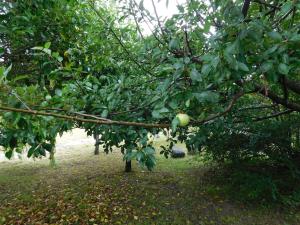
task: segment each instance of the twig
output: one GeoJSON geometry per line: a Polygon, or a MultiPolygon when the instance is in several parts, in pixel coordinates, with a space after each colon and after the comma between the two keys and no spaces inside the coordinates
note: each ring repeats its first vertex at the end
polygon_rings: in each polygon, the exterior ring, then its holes
{"type": "MultiPolygon", "coordinates": [[[[132,62],[133,62],[140,68],[145,72],[152,76],[154,76],[154,74],[150,71],[148,70],[134,58],[133,59],[132,55],[122,41],[118,36],[114,30],[109,25],[109,28],[108,28],[114,37],[118,42],[122,48],[128,56],[132,62]]],[[[95,9],[94,5],[90,2],[89,3],[92,9],[96,14],[102,21],[102,22],[106,23],[106,21],[99,12],[99,11],[95,9]]]]}
{"type": "Polygon", "coordinates": [[[295,7],[292,7],[288,12],[276,21],[274,22],[273,26],[275,27],[289,16],[295,9],[295,7]]]}
{"type": "Polygon", "coordinates": [[[260,109],[273,108],[277,106],[273,104],[274,105],[266,105],[252,106],[239,109],[237,110],[240,111],[251,110],[260,109]]]}
{"type": "Polygon", "coordinates": [[[11,94],[15,96],[24,106],[27,110],[31,111],[30,107],[19,97],[17,93],[16,93],[12,90],[11,89],[11,94]]]}
{"type": "Polygon", "coordinates": [[[219,117],[221,117],[225,115],[231,111],[233,107],[237,100],[245,94],[242,90],[241,92],[238,93],[234,96],[233,97],[227,108],[222,112],[208,116],[208,117],[200,121],[196,121],[192,124],[196,124],[197,125],[205,123],[215,119],[219,117]]]}
{"type": "Polygon", "coordinates": [[[159,18],[156,7],[154,1],[155,0],[151,0],[153,7],[154,11],[158,24],[159,27],[161,31],[161,32],[163,36],[165,32],[164,31],[159,18]]]}
{"type": "MultiPolygon", "coordinates": [[[[252,119],[251,122],[257,122],[273,118],[283,115],[288,114],[294,112],[294,110],[289,109],[287,110],[273,114],[268,116],[255,118],[252,119]]],[[[236,120],[238,121],[234,121],[234,123],[242,123],[246,121],[243,120],[236,120]]]]}
{"type": "Polygon", "coordinates": [[[262,0],[253,0],[253,2],[263,5],[264,5],[271,8],[276,9],[277,9],[277,10],[281,8],[277,6],[266,2],[262,0]]]}

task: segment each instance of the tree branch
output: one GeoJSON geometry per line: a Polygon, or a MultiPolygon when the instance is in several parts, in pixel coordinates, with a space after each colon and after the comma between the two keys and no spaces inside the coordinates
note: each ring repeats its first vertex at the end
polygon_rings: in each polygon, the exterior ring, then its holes
{"type": "Polygon", "coordinates": [[[154,1],[155,0],[151,0],[154,11],[158,24],[158,25],[160,29],[163,36],[165,32],[164,31],[159,18],[156,7],[154,1]]]}
{"type": "Polygon", "coordinates": [[[273,25],[274,27],[278,25],[284,20],[292,13],[293,13],[293,12],[295,9],[295,7],[292,7],[288,12],[276,21],[275,21],[273,25]]]}
{"type": "Polygon", "coordinates": [[[235,95],[233,97],[227,108],[222,112],[208,116],[208,117],[200,121],[196,121],[194,124],[198,125],[201,124],[208,122],[217,118],[221,117],[225,115],[231,111],[234,105],[240,97],[241,97],[245,94],[242,90],[241,92],[239,92],[235,95]]]}
{"type": "Polygon", "coordinates": [[[277,9],[277,10],[281,8],[277,6],[266,2],[263,0],[253,0],[253,2],[255,2],[259,4],[264,5],[270,8],[277,9]]]}
{"type": "Polygon", "coordinates": [[[282,115],[287,114],[294,112],[294,110],[289,109],[281,112],[279,112],[268,116],[256,118],[252,121],[256,122],[268,119],[277,117],[282,115]]]}
{"type": "MultiPolygon", "coordinates": [[[[137,122],[117,121],[112,120],[94,119],[90,119],[80,118],[75,116],[61,115],[62,114],[44,112],[33,110],[30,111],[26,109],[20,109],[11,107],[1,106],[0,105],[0,110],[12,112],[16,112],[21,113],[28,114],[36,116],[49,116],[58,118],[71,121],[76,121],[81,122],[92,123],[102,125],[111,125],[132,126],[136,127],[153,128],[169,128],[171,124],[159,124],[141,123],[137,122]]],[[[84,115],[87,116],[87,114],[84,115]]]]}
{"type": "Polygon", "coordinates": [[[250,110],[261,109],[273,108],[277,105],[259,105],[257,106],[252,106],[239,109],[237,110],[240,111],[250,110]]]}
{"type": "Polygon", "coordinates": [[[287,108],[291,109],[295,111],[300,112],[300,105],[296,103],[292,102],[288,102],[284,100],[286,99],[280,97],[271,91],[270,90],[266,91],[265,92],[265,88],[259,85],[255,85],[255,91],[266,97],[267,97],[273,101],[274,102],[281,105],[285,106],[287,108]]]}
{"type": "MultiPolygon", "coordinates": [[[[84,122],[88,123],[92,123],[100,125],[111,125],[128,126],[148,128],[170,128],[171,124],[166,123],[162,124],[152,123],[145,123],[135,122],[119,121],[111,120],[103,118],[98,117],[94,115],[80,113],[76,113],[77,115],[87,117],[91,117],[95,119],[87,119],[74,116],[64,115],[59,114],[55,113],[44,112],[35,110],[20,109],[11,107],[3,106],[0,105],[0,110],[5,111],[14,112],[33,115],[36,116],[48,116],[62,119],[70,121],[84,122]]],[[[195,121],[190,124],[192,125],[201,125],[217,118],[225,115],[229,112],[230,112],[237,100],[244,95],[244,92],[240,92],[235,95],[230,103],[226,109],[222,112],[208,116],[207,118],[200,121],[195,121]]]]}
{"type": "MultiPolygon", "coordinates": [[[[252,119],[251,122],[257,122],[273,118],[283,115],[288,114],[294,112],[294,110],[289,109],[287,110],[273,114],[268,116],[255,118],[252,119]]],[[[236,120],[238,121],[234,121],[234,123],[243,123],[246,121],[242,120],[236,120]]]]}
{"type": "MultiPolygon", "coordinates": [[[[152,76],[154,76],[154,74],[150,71],[145,68],[141,63],[134,58],[122,41],[118,36],[114,30],[109,25],[109,29],[112,34],[117,41],[123,49],[133,63],[134,63],[145,72],[152,76]]],[[[102,21],[102,22],[106,23],[106,21],[102,16],[97,9],[96,10],[94,6],[90,1],[89,3],[92,9],[96,14],[102,21]]]]}
{"type": "Polygon", "coordinates": [[[247,17],[248,12],[250,5],[251,0],[244,0],[244,3],[242,9],[242,13],[245,19],[246,16],[247,17]]]}
{"type": "MultiPolygon", "coordinates": [[[[300,94],[300,82],[295,80],[292,80],[285,78],[285,82],[284,80],[286,87],[287,85],[287,88],[298,94],[300,94]]],[[[281,82],[283,82],[282,79],[281,82]]]]}

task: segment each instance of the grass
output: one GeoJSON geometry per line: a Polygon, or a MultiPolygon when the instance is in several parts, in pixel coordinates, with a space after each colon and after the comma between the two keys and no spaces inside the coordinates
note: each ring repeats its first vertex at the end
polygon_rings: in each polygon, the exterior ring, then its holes
{"type": "Polygon", "coordinates": [[[283,210],[249,207],[237,202],[233,202],[219,194],[222,187],[214,185],[209,182],[210,168],[192,156],[188,156],[183,159],[166,159],[160,156],[157,157],[157,166],[153,172],[149,172],[134,163],[132,173],[124,173],[124,163],[118,151],[107,155],[103,153],[95,157],[92,145],[84,145],[80,146],[69,146],[57,152],[57,167],[50,167],[47,159],[28,161],[0,162],[0,224],[109,224],[170,224],[174,225],[191,224],[214,224],[218,225],[251,224],[293,225],[300,224],[299,214],[283,210]]]}

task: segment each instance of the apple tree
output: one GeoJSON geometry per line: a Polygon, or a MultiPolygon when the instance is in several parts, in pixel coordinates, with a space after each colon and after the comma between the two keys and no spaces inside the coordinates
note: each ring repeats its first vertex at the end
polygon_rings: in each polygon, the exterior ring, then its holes
{"type": "MultiPolygon", "coordinates": [[[[189,0],[184,4],[178,5],[178,13],[169,18],[159,17],[154,0],[152,10],[146,9],[142,1],[120,0],[117,7],[111,8],[100,1],[84,1],[74,10],[66,10],[75,18],[80,18],[78,33],[74,31],[66,43],[76,43],[61,52],[51,49],[57,45],[43,44],[34,47],[34,53],[42,57],[40,61],[29,61],[41,66],[46,87],[20,81],[8,64],[3,66],[0,74],[2,122],[1,143],[9,152],[15,151],[17,145],[9,145],[9,126],[18,131],[23,130],[25,134],[37,134],[36,130],[18,123],[24,120],[31,124],[40,123],[50,120],[59,126],[54,133],[63,132],[74,127],[82,127],[92,134],[100,134],[98,143],[103,145],[105,152],[111,151],[116,147],[122,151],[127,162],[126,170],[130,171],[130,160],[136,159],[150,170],[155,166],[155,151],[148,134],[154,135],[161,131],[168,135],[171,147],[177,141],[184,141],[190,151],[204,151],[210,154],[213,159],[220,161],[228,160],[235,161],[258,157],[270,158],[279,163],[291,162],[299,157],[299,130],[296,125],[299,121],[298,113],[300,109],[299,100],[300,89],[299,66],[299,44],[300,40],[299,13],[300,3],[296,1],[229,0],[223,1],[216,0],[212,1],[189,0]],[[148,24],[151,31],[150,35],[145,34],[142,24],[148,24]],[[11,116],[12,122],[8,120],[7,116],[11,116]],[[49,71],[43,68],[46,64],[49,71]]],[[[47,137],[49,128],[47,124],[41,129],[47,134],[31,143],[21,135],[15,135],[16,143],[28,144],[33,147],[45,143],[51,145],[51,138],[47,137]]],[[[160,152],[167,155],[170,149],[164,149],[160,152]]]]}

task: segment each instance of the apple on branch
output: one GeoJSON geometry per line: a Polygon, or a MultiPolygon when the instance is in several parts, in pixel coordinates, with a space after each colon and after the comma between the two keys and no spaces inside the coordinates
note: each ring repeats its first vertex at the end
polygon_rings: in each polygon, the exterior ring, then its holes
{"type": "Polygon", "coordinates": [[[179,122],[179,126],[183,127],[188,125],[190,121],[190,119],[189,115],[188,115],[184,113],[180,113],[175,116],[178,118],[179,122]]]}

